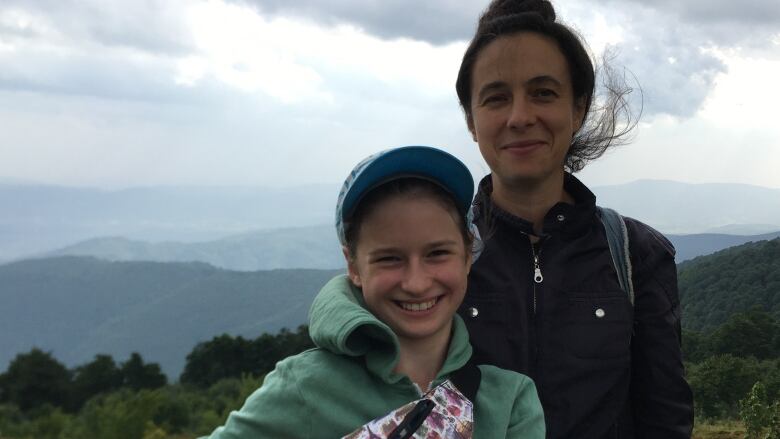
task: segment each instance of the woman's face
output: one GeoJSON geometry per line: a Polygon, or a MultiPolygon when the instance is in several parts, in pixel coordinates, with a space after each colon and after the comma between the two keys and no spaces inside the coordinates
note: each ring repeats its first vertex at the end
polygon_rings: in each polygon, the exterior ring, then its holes
{"type": "Polygon", "coordinates": [[[470,257],[454,215],[442,202],[429,196],[395,195],[379,203],[364,218],[357,235],[356,254],[348,259],[348,272],[353,283],[361,288],[368,309],[395,332],[401,342],[428,340],[449,342],[452,318],[464,297],[470,262],[470,257]]]}
{"type": "Polygon", "coordinates": [[[539,183],[562,174],[566,155],[574,133],[579,129],[584,111],[582,102],[575,102],[567,62],[554,40],[537,33],[525,32],[498,38],[483,48],[479,54],[473,67],[471,88],[472,100],[469,128],[493,174],[494,189],[505,189],[515,186],[539,183]]]}

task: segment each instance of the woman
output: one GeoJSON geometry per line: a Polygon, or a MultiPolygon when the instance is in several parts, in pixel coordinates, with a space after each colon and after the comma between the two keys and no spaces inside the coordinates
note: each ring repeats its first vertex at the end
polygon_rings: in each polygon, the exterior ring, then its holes
{"type": "Polygon", "coordinates": [[[636,300],[621,288],[606,236],[592,192],[570,173],[581,170],[588,161],[599,157],[626,132],[616,133],[625,104],[623,88],[607,87],[611,93],[601,111],[592,111],[596,74],[585,46],[571,29],[557,22],[554,9],[548,1],[494,0],[479,20],[478,28],[463,58],[456,87],[469,129],[492,173],[481,181],[472,211],[483,240],[482,252],[470,271],[467,296],[460,309],[470,333],[476,361],[524,373],[535,379],[545,412],[548,438],[654,437],[661,438],[690,438],[693,418],[691,390],[684,379],[680,350],[680,312],[673,247],[662,235],[641,222],[625,217],[636,300]]]}
{"type": "MultiPolygon", "coordinates": [[[[337,230],[348,266],[348,275],[336,277],[327,284],[315,299],[310,312],[310,334],[318,347],[280,362],[240,411],[231,413],[225,425],[214,432],[212,438],[338,438],[356,431],[349,437],[359,437],[384,421],[378,421],[360,431],[361,426],[416,401],[426,394],[434,394],[451,380],[463,393],[473,393],[473,419],[464,418],[472,411],[456,408],[450,412],[463,423],[456,428],[470,438],[473,420],[473,438],[544,438],[544,418],[532,381],[523,375],[489,366],[475,367],[468,362],[472,352],[463,322],[455,313],[466,291],[466,281],[471,262],[472,238],[466,216],[473,196],[473,180],[467,168],[450,154],[429,147],[406,147],[386,151],[360,162],[345,181],[337,205],[337,230]],[[477,374],[460,380],[473,367],[477,374]],[[476,384],[475,393],[465,388],[476,384]]],[[[431,428],[442,427],[439,417],[431,428]]],[[[414,437],[456,437],[427,435],[414,437]]]]}

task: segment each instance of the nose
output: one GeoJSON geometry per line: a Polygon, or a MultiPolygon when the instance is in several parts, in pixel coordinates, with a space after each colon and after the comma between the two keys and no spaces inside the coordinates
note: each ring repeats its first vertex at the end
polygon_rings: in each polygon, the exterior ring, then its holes
{"type": "Polygon", "coordinates": [[[507,120],[507,126],[511,129],[521,130],[533,125],[536,121],[536,113],[531,102],[526,99],[519,98],[513,100],[507,120]]]}
{"type": "Polygon", "coordinates": [[[406,292],[413,295],[424,295],[430,288],[432,284],[432,278],[423,265],[418,261],[411,261],[408,265],[405,271],[401,287],[406,292]]]}

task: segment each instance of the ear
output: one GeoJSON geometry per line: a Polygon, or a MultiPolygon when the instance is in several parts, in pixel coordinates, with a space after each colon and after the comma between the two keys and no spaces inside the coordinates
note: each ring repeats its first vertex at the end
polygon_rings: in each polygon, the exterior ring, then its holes
{"type": "Polygon", "coordinates": [[[467,249],[466,256],[466,262],[465,260],[466,265],[465,270],[467,276],[470,272],[470,270],[472,266],[473,261],[472,250],[471,246],[467,249]]]}
{"type": "Polygon", "coordinates": [[[577,99],[574,104],[573,113],[573,134],[578,132],[582,126],[584,120],[585,112],[585,102],[584,98],[577,99]]]}
{"type": "Polygon", "coordinates": [[[475,128],[473,119],[473,115],[470,113],[466,115],[466,121],[468,129],[472,136],[473,141],[477,143],[477,140],[475,128]]]}
{"type": "Polygon", "coordinates": [[[350,280],[357,288],[362,288],[362,284],[361,282],[359,273],[357,269],[355,258],[351,255],[347,246],[342,246],[342,252],[346,261],[347,265],[347,273],[350,280]]]}

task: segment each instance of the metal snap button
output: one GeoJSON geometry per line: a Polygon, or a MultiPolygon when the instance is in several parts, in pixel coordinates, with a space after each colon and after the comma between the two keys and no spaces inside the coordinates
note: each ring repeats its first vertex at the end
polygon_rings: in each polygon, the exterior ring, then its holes
{"type": "Polygon", "coordinates": [[[557,219],[559,222],[563,222],[565,220],[565,216],[563,214],[559,214],[558,216],[557,214],[557,219]]]}
{"type": "Polygon", "coordinates": [[[470,307],[469,309],[468,307],[468,315],[473,318],[477,317],[479,313],[478,309],[474,307],[470,307]]]}
{"type": "Polygon", "coordinates": [[[595,310],[595,316],[598,318],[602,318],[605,316],[605,312],[603,309],[599,308],[595,310]]]}

